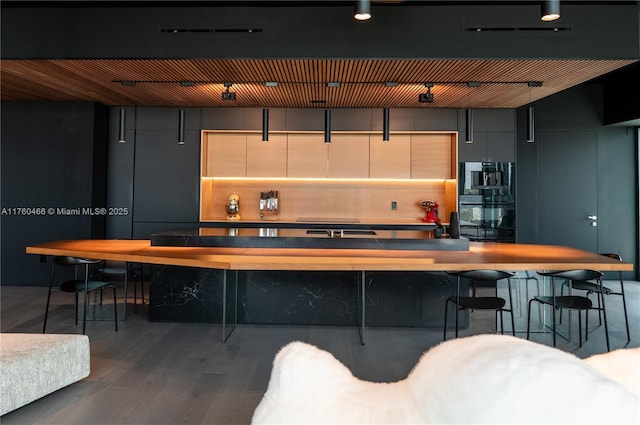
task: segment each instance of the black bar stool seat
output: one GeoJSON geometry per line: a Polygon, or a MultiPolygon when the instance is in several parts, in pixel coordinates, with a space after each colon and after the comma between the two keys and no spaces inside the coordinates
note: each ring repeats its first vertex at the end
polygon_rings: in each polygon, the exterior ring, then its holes
{"type": "Polygon", "coordinates": [[[511,283],[510,279],[515,274],[503,271],[484,269],[477,270],[448,272],[446,273],[457,278],[457,290],[455,296],[449,296],[445,302],[445,313],[443,339],[446,340],[448,311],[449,302],[456,305],[455,330],[455,337],[458,338],[459,320],[459,310],[495,310],[496,314],[496,328],[497,326],[497,315],[500,314],[500,329],[503,334],[504,330],[503,312],[508,311],[511,317],[512,333],[515,337],[515,326],[513,313],[511,283]],[[497,296],[497,280],[507,279],[507,283],[509,302],[509,308],[505,308],[507,302],[504,298],[497,296]],[[476,296],[478,283],[496,287],[496,296],[476,296]],[[460,278],[470,279],[472,282],[472,295],[460,295],[460,278]]]}
{"type": "Polygon", "coordinates": [[[89,299],[88,294],[93,291],[109,288],[113,290],[114,317],[115,331],[118,331],[117,320],[117,303],[116,288],[113,283],[91,279],[89,270],[89,266],[98,264],[102,262],[101,260],[83,258],[67,256],[54,256],[52,264],[51,272],[42,333],[46,333],[46,328],[51,295],[53,285],[56,266],[64,267],[73,266],[76,268],[76,275],[74,279],[67,280],[61,283],[59,287],[60,291],[75,294],[75,323],[78,324],[78,293],[84,293],[83,318],[83,334],[86,334],[87,306],[89,299]],[[84,266],[85,271],[83,279],[79,279],[77,275],[77,266],[84,266]]]}
{"type": "Polygon", "coordinates": [[[586,269],[574,269],[574,270],[543,272],[538,272],[539,275],[544,276],[551,277],[552,281],[551,290],[553,295],[549,296],[536,296],[529,300],[528,310],[527,331],[527,340],[530,336],[531,308],[533,302],[551,306],[552,318],[553,347],[556,347],[556,310],[578,310],[579,345],[582,346],[582,317],[581,312],[585,310],[585,341],[588,340],[588,311],[592,309],[599,310],[604,318],[604,322],[607,351],[610,351],[610,347],[606,314],[605,310],[604,299],[599,307],[594,307],[590,299],[586,296],[568,295],[555,295],[554,279],[561,279],[570,282],[570,286],[587,284],[594,285],[598,288],[598,292],[603,293],[602,277],[603,273],[599,271],[586,269]]]}

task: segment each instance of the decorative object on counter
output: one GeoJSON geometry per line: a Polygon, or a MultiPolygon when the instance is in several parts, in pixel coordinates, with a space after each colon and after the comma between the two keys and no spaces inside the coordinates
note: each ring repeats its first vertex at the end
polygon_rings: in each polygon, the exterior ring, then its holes
{"type": "Polygon", "coordinates": [[[426,210],[426,216],[421,219],[422,222],[429,223],[438,223],[441,221],[438,216],[438,209],[439,205],[437,201],[421,200],[423,201],[419,201],[419,205],[426,210]]]}
{"type": "Polygon", "coordinates": [[[278,191],[271,190],[267,191],[260,192],[260,201],[259,206],[261,219],[274,219],[279,211],[279,200],[278,191]]]}
{"type": "Polygon", "coordinates": [[[241,217],[239,213],[239,204],[240,202],[238,194],[233,194],[229,196],[229,203],[225,205],[227,214],[227,220],[240,220],[241,217]]]}
{"type": "Polygon", "coordinates": [[[449,234],[452,239],[459,239],[460,237],[460,222],[459,213],[455,211],[454,211],[450,213],[449,228],[449,234]]]}

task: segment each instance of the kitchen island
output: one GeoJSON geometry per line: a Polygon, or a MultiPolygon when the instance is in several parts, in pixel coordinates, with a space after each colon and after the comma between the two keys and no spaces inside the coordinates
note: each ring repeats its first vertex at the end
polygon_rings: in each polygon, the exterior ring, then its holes
{"type": "Polygon", "coordinates": [[[436,230],[444,231],[444,226],[438,226],[434,223],[379,223],[345,219],[329,221],[325,220],[300,219],[295,221],[223,221],[212,223],[193,229],[185,229],[166,232],[151,235],[151,245],[156,246],[191,246],[214,247],[259,248],[341,249],[423,250],[465,251],[469,249],[469,241],[465,238],[450,238],[446,235],[436,235],[436,230]]]}
{"type": "Polygon", "coordinates": [[[543,245],[484,243],[470,242],[468,251],[435,251],[413,250],[263,248],[225,248],[152,246],[150,240],[70,240],[50,242],[26,247],[26,253],[51,256],[62,255],[142,263],[155,265],[152,272],[150,318],[154,320],[180,321],[188,319],[222,324],[225,340],[236,323],[358,325],[364,342],[364,326],[441,326],[443,298],[455,292],[455,287],[444,271],[487,269],[519,271],[565,270],[579,268],[589,268],[605,271],[632,271],[634,265],[573,248],[543,245]],[[315,280],[318,274],[324,278],[307,285],[305,279],[315,280]],[[171,282],[173,292],[164,291],[171,282]]]}

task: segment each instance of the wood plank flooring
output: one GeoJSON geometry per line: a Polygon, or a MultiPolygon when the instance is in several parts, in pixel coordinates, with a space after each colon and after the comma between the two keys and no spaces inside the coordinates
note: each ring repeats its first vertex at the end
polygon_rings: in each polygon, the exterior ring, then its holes
{"type": "MultiPolygon", "coordinates": [[[[89,377],[3,416],[2,425],[31,424],[155,424],[248,424],[268,384],[273,357],[282,346],[293,340],[305,341],[331,352],[360,378],[375,381],[393,381],[405,378],[424,351],[442,341],[442,328],[415,329],[367,328],[366,345],[362,347],[356,327],[261,326],[241,325],[233,333],[227,343],[221,343],[221,328],[220,324],[152,323],[147,320],[147,306],[138,306],[138,313],[134,315],[130,297],[127,322],[120,322],[120,331],[115,333],[111,321],[91,321],[86,325],[91,345],[91,373],[89,377]]],[[[42,287],[1,286],[1,332],[41,332],[47,289],[42,287]]],[[[68,294],[55,293],[53,298],[47,333],[81,333],[81,325],[73,326],[73,297],[68,294]]],[[[559,348],[583,357],[605,351],[604,330],[598,326],[596,316],[591,314],[589,341],[578,347],[576,331],[570,341],[558,339],[559,348]]],[[[630,347],[640,347],[640,282],[626,281],[626,286],[632,338],[630,347]]],[[[607,297],[612,350],[626,345],[626,339],[621,304],[617,297],[607,297]]],[[[461,335],[495,332],[493,313],[473,312],[470,329],[461,330],[461,335]]],[[[516,313],[516,330],[526,329],[526,291],[520,290],[516,313]]],[[[550,345],[552,336],[548,333],[534,333],[531,339],[550,345]]],[[[103,307],[105,315],[111,314],[112,308],[107,304],[103,307]]],[[[617,281],[607,281],[606,285],[617,285],[617,281]]]]}

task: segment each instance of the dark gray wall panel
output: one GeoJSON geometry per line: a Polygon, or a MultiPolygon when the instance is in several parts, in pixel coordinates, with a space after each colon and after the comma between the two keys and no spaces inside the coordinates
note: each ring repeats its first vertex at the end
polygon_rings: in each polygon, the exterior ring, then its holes
{"type": "Polygon", "coordinates": [[[120,108],[110,108],[110,123],[108,147],[107,194],[107,207],[122,209],[126,208],[127,214],[108,216],[106,224],[106,238],[131,238],[133,215],[133,186],[135,143],[135,133],[134,129],[135,119],[135,108],[125,108],[126,130],[126,143],[119,143],[119,114],[120,108]]]}
{"type": "Polygon", "coordinates": [[[345,109],[332,109],[332,130],[341,131],[369,131],[372,127],[372,115],[379,115],[382,120],[382,110],[374,109],[364,109],[360,108],[356,109],[347,108],[345,109]]]}
{"type": "Polygon", "coordinates": [[[287,109],[286,116],[286,129],[292,131],[302,131],[306,130],[315,131],[324,131],[324,122],[325,116],[324,109],[318,108],[302,109],[294,108],[292,109],[287,109]]]}
{"type": "MultiPolygon", "coordinates": [[[[177,141],[177,114],[173,131],[156,129],[152,130],[144,130],[140,129],[136,131],[134,194],[134,222],[198,222],[199,186],[199,173],[200,143],[196,142],[179,145],[177,141]]],[[[194,131],[189,129],[188,140],[198,140],[194,131]]],[[[151,111],[138,111],[138,116],[155,114],[151,111]]],[[[144,118],[144,122],[149,123],[157,122],[156,118],[144,118]]],[[[157,116],[161,117],[168,114],[166,110],[161,110],[157,116]]]]}
{"type": "Polygon", "coordinates": [[[515,132],[486,132],[487,152],[487,161],[492,162],[515,162],[515,132]]]}
{"type": "MultiPolygon", "coordinates": [[[[415,128],[415,109],[390,109],[389,116],[389,121],[390,131],[413,131],[415,128]]],[[[378,113],[372,114],[372,130],[382,132],[383,126],[383,120],[382,110],[378,113]]]]}
{"type": "Polygon", "coordinates": [[[630,128],[605,127],[599,132],[597,147],[599,157],[597,174],[598,178],[598,248],[600,252],[612,252],[619,253],[625,261],[634,261],[636,254],[636,248],[633,235],[638,235],[638,228],[633,224],[636,220],[637,211],[634,207],[637,201],[639,189],[633,177],[636,173],[635,164],[635,144],[634,129],[630,128]]]}
{"type": "Polygon", "coordinates": [[[283,131],[287,129],[286,124],[287,126],[287,109],[283,108],[269,108],[269,131],[283,131]]]}
{"type": "Polygon", "coordinates": [[[473,143],[466,143],[466,132],[465,125],[463,122],[462,126],[463,130],[459,133],[458,154],[458,158],[459,162],[472,162],[485,161],[487,157],[487,133],[474,132],[473,139],[473,143]]]}
{"type": "MultiPolygon", "coordinates": [[[[539,156],[540,144],[545,143],[546,156],[551,155],[556,147],[560,151],[565,141],[562,135],[583,132],[594,135],[597,145],[597,164],[591,172],[597,174],[597,186],[591,189],[597,192],[598,208],[597,247],[598,252],[620,250],[626,252],[625,259],[636,262],[637,255],[638,225],[636,221],[638,194],[638,187],[633,181],[638,169],[635,163],[635,133],[630,129],[603,126],[603,90],[601,84],[585,84],[533,103],[536,113],[536,132],[547,136],[536,140],[535,144],[524,143],[524,126],[519,126],[517,146],[517,206],[518,216],[517,241],[524,243],[541,243],[538,224],[553,218],[539,216],[540,205],[548,200],[541,197],[539,184],[542,166],[539,156]]],[[[567,173],[571,172],[567,163],[561,163],[553,170],[544,169],[553,174],[553,179],[559,190],[569,193],[575,190],[573,186],[564,184],[567,173]]],[[[524,123],[524,110],[519,110],[518,123],[524,123]]],[[[628,280],[637,276],[637,272],[623,273],[628,280]]],[[[583,216],[593,213],[584,211],[583,216]]]]}
{"type": "Polygon", "coordinates": [[[526,113],[526,109],[520,109],[517,116],[518,129],[516,143],[516,209],[517,213],[516,234],[516,242],[523,243],[536,243],[538,239],[539,207],[538,184],[538,144],[534,143],[526,143],[525,117],[526,113]]]}
{"type": "Polygon", "coordinates": [[[414,109],[414,130],[419,131],[458,131],[458,113],[457,109],[449,108],[427,108],[423,109],[414,109]]]}
{"type": "Polygon", "coordinates": [[[105,203],[98,181],[104,178],[104,171],[102,176],[94,176],[94,170],[105,170],[104,163],[100,162],[101,147],[94,146],[95,128],[97,119],[95,105],[88,103],[24,103],[2,102],[1,151],[1,178],[2,208],[45,208],[45,215],[17,213],[3,214],[0,222],[2,238],[1,260],[1,284],[43,284],[48,282],[48,268],[38,264],[39,259],[35,256],[25,254],[25,246],[60,239],[97,238],[104,237],[103,217],[87,215],[81,208],[103,207],[105,203]],[[79,215],[63,215],[57,208],[81,209],[79,215]]]}
{"type": "Polygon", "coordinates": [[[240,130],[245,128],[245,113],[243,108],[206,108],[202,110],[202,129],[209,129],[240,130]]]}

